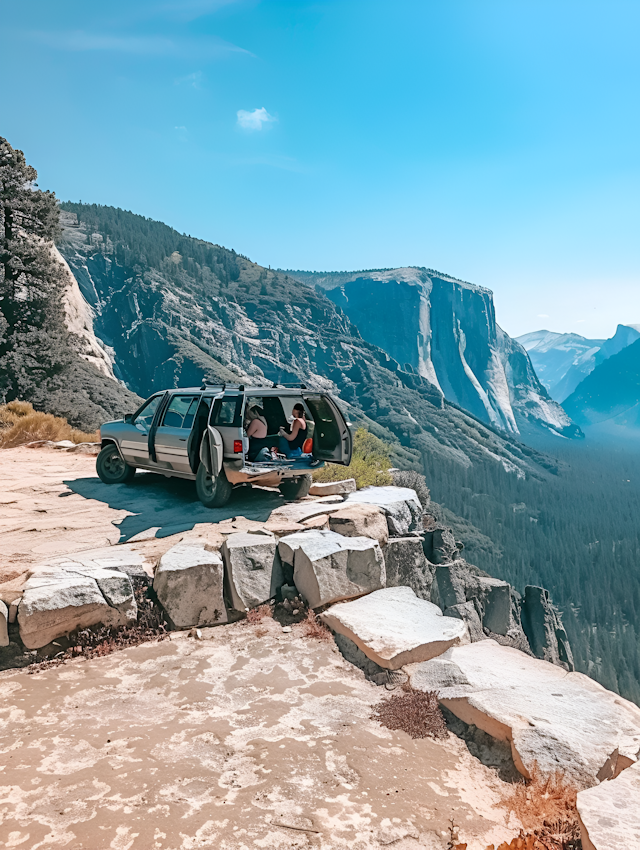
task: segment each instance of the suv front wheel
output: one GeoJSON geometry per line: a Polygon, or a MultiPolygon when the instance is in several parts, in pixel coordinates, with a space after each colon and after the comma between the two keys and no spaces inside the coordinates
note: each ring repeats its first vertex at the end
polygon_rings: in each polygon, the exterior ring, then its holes
{"type": "Polygon", "coordinates": [[[312,477],[309,475],[304,475],[297,478],[283,480],[278,487],[280,491],[286,500],[295,500],[300,499],[308,495],[312,482],[312,477]]]}
{"type": "Polygon", "coordinates": [[[201,463],[198,468],[196,476],[196,488],[197,494],[204,507],[213,508],[223,507],[228,502],[232,490],[232,486],[227,479],[223,468],[217,476],[213,476],[208,472],[204,463],[201,463]]]}
{"type": "Polygon", "coordinates": [[[128,465],[123,459],[119,453],[115,445],[110,443],[103,447],[98,456],[96,462],[96,470],[99,477],[104,484],[117,484],[130,482],[135,476],[136,468],[128,465]]]}

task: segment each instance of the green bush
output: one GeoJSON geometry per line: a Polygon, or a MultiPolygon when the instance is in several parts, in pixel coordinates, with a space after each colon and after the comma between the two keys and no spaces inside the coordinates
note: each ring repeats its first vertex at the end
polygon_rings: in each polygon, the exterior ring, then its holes
{"type": "Polygon", "coordinates": [[[392,478],[389,472],[390,463],[389,454],[389,446],[364,428],[359,428],[354,435],[354,443],[352,459],[350,465],[346,467],[333,464],[329,464],[313,473],[313,480],[319,482],[329,482],[343,480],[349,478],[354,478],[358,489],[368,486],[384,486],[392,483],[392,478]]]}

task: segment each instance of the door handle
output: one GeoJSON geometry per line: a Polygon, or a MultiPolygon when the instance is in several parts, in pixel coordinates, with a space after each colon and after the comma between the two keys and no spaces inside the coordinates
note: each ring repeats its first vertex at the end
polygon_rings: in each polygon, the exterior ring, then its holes
{"type": "Polygon", "coordinates": [[[186,442],[186,439],[188,438],[179,438],[179,441],[186,442]]]}

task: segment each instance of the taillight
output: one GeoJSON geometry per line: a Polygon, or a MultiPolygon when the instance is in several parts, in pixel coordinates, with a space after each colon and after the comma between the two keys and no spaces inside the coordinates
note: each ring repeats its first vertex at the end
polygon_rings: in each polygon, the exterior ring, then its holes
{"type": "Polygon", "coordinates": [[[235,440],[233,446],[233,452],[236,453],[242,453],[243,449],[243,444],[242,440],[235,440]]]}

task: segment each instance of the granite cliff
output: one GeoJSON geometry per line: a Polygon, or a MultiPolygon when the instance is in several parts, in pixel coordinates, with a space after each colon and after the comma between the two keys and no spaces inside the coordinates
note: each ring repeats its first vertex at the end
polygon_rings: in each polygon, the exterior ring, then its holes
{"type": "Polygon", "coordinates": [[[324,292],[355,324],[364,338],[388,352],[406,371],[424,377],[443,393],[446,399],[459,405],[482,421],[511,434],[517,434],[533,426],[571,437],[581,437],[580,431],[540,383],[524,348],[504,332],[496,322],[492,291],[429,269],[410,267],[387,270],[346,273],[314,273],[291,271],[290,275],[324,292]]]}

